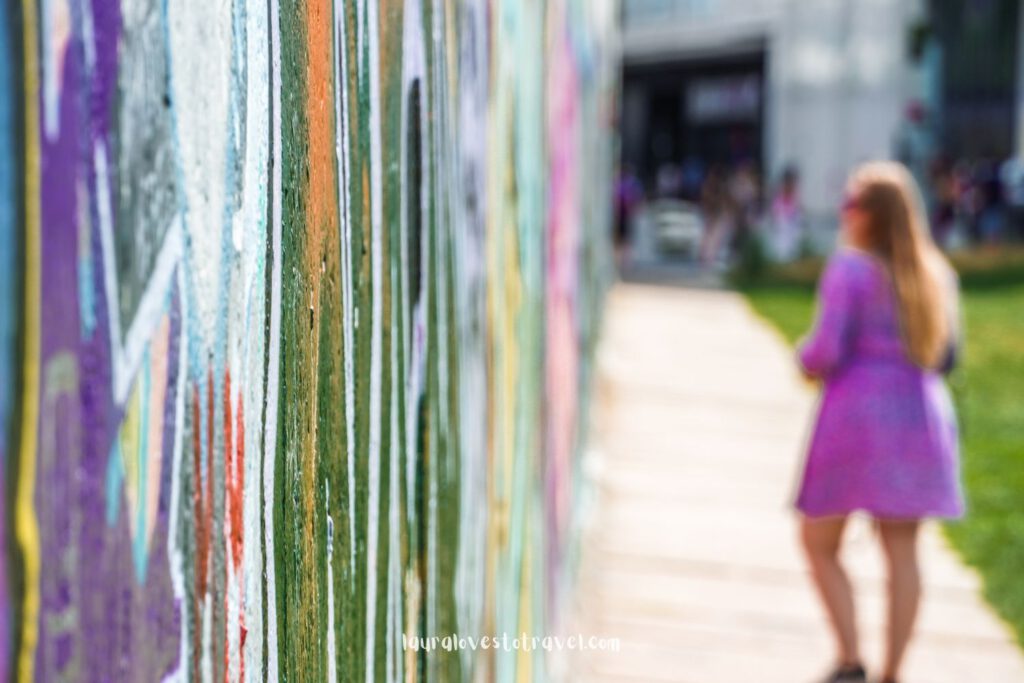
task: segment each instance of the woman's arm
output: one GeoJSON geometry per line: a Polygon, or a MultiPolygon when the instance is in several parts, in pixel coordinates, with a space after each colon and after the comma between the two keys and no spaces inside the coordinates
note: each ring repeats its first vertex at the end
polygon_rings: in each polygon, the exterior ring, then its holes
{"type": "Polygon", "coordinates": [[[849,263],[840,255],[831,259],[824,272],[819,285],[816,321],[811,333],[800,343],[798,350],[798,360],[805,374],[817,378],[825,378],[834,373],[842,364],[847,354],[853,317],[853,293],[850,280],[849,263]]]}
{"type": "Polygon", "coordinates": [[[959,279],[955,271],[950,268],[950,272],[947,278],[947,318],[949,326],[949,340],[946,353],[941,364],[938,369],[943,375],[950,375],[956,368],[960,359],[963,341],[963,313],[960,305],[959,286],[959,279]]]}

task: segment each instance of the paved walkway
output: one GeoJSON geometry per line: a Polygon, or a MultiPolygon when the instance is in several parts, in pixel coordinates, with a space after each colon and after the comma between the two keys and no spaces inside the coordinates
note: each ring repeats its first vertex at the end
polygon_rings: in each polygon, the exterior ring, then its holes
{"type": "MultiPolygon", "coordinates": [[[[584,540],[577,613],[567,626],[574,632],[621,638],[620,653],[588,653],[572,662],[573,680],[705,683],[803,683],[816,680],[832,659],[831,643],[796,545],[794,517],[788,507],[799,469],[802,445],[814,408],[814,389],[797,376],[786,344],[733,293],[623,284],[613,289],[600,358],[596,437],[599,448],[589,464],[600,501],[584,540]]],[[[1024,659],[1003,626],[979,598],[979,579],[958,562],[935,527],[928,526],[923,545],[926,591],[918,635],[909,655],[906,683],[1024,683],[1024,659]]],[[[848,561],[857,589],[864,646],[869,665],[880,662],[885,583],[871,528],[863,519],[848,529],[848,561]]]]}

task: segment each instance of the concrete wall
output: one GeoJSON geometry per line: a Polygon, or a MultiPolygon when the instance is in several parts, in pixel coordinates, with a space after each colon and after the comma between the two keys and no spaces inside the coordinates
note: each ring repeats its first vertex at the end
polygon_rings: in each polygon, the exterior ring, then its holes
{"type": "Polygon", "coordinates": [[[771,40],[769,60],[768,155],[773,173],[793,162],[801,171],[802,199],[812,223],[823,221],[834,227],[849,172],[857,165],[867,160],[893,158],[908,102],[918,94],[913,87],[913,75],[906,44],[907,29],[922,10],[916,0],[826,0],[810,3],[799,0],[784,0],[784,16],[771,40]]]}
{"type": "Polygon", "coordinates": [[[0,8],[0,497],[0,679],[43,680],[527,680],[544,678],[541,652],[403,652],[402,635],[544,634],[556,629],[570,574],[576,472],[601,291],[606,278],[616,47],[614,2],[542,0],[22,0],[0,8]]]}

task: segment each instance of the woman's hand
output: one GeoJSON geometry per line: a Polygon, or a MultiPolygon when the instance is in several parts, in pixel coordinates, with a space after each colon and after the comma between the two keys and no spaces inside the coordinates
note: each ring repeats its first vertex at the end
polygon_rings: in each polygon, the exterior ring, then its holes
{"type": "Polygon", "coordinates": [[[797,364],[801,378],[806,384],[817,386],[821,379],[821,377],[806,368],[803,364],[798,362],[797,364]]]}

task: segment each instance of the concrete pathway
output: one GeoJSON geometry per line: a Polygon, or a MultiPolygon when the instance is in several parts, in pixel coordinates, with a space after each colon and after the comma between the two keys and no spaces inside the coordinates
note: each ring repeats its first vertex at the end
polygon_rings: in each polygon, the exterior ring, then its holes
{"type": "MultiPolygon", "coordinates": [[[[567,632],[621,638],[621,651],[578,654],[570,661],[571,680],[706,683],[808,683],[824,672],[832,658],[832,645],[796,544],[795,519],[789,506],[802,458],[802,445],[814,411],[815,390],[797,375],[786,343],[734,293],[624,284],[612,290],[599,360],[595,447],[586,467],[596,481],[597,504],[584,538],[575,616],[567,623],[567,632]]],[[[1024,683],[1024,658],[1005,627],[979,597],[979,579],[955,558],[936,527],[928,526],[923,545],[926,591],[918,636],[910,651],[905,683],[1024,683]]],[[[884,615],[884,576],[872,529],[859,518],[848,531],[847,558],[856,584],[865,654],[870,665],[880,662],[884,615]]]]}

